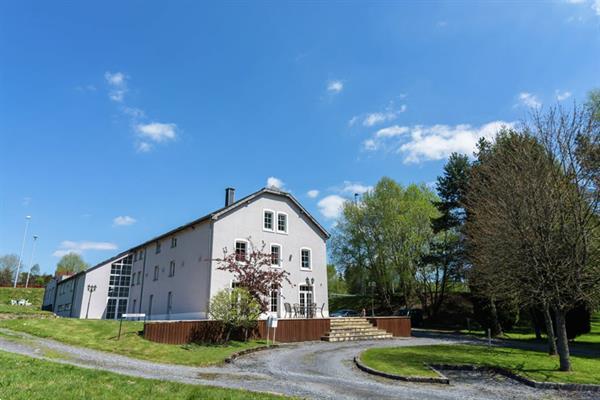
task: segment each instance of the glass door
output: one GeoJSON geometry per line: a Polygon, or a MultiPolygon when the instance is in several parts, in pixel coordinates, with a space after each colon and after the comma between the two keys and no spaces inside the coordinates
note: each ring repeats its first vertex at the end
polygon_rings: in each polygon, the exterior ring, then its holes
{"type": "Polygon", "coordinates": [[[313,287],[309,285],[299,285],[299,296],[300,312],[303,317],[310,317],[311,313],[310,312],[311,307],[313,303],[313,287]]]}

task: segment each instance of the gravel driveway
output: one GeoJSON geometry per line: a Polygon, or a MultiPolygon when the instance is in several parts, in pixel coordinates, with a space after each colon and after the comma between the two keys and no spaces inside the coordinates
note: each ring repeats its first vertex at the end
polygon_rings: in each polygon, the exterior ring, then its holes
{"type": "Polygon", "coordinates": [[[192,367],[161,364],[73,346],[16,332],[0,329],[0,350],[41,358],[46,358],[51,361],[110,371],[126,375],[191,383],[278,393],[316,399],[429,399],[433,400],[486,399],[593,399],[593,394],[573,393],[533,389],[500,376],[485,374],[443,371],[451,379],[452,385],[415,384],[397,382],[371,376],[357,369],[352,362],[353,357],[363,350],[372,347],[424,345],[446,343],[457,343],[462,340],[455,338],[417,338],[343,343],[309,342],[285,346],[268,351],[259,352],[239,358],[232,364],[216,367],[192,367]],[[44,356],[48,350],[51,357],[44,356]]]}

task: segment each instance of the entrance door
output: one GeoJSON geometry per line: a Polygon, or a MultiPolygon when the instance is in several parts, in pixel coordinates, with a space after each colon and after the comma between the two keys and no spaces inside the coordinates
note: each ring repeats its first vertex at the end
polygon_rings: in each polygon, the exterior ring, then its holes
{"type": "Polygon", "coordinates": [[[310,317],[310,307],[314,301],[313,300],[313,287],[309,285],[299,285],[299,296],[300,311],[302,316],[306,317],[310,317]]]}

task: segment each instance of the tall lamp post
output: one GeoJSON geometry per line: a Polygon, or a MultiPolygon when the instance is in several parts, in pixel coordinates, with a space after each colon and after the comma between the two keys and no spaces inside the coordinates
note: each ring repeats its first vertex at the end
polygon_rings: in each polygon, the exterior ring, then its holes
{"type": "Polygon", "coordinates": [[[16,271],[16,274],[13,287],[16,288],[19,276],[21,262],[22,262],[23,253],[29,224],[31,219],[30,215],[26,216],[26,220],[25,229],[23,237],[22,244],[16,271]]]}
{"type": "Polygon", "coordinates": [[[31,254],[30,258],[29,269],[27,275],[27,277],[25,287],[26,288],[28,287],[28,283],[30,278],[31,270],[33,266],[34,255],[36,243],[38,237],[37,235],[33,235],[33,241],[31,254]]]}
{"type": "Polygon", "coordinates": [[[371,287],[371,291],[372,291],[371,295],[372,317],[374,317],[375,316],[374,311],[374,295],[376,286],[376,282],[372,281],[370,282],[369,283],[369,287],[371,287]]]}
{"type": "Polygon", "coordinates": [[[96,290],[97,286],[95,285],[87,285],[87,290],[88,290],[90,294],[89,295],[87,309],[85,318],[88,319],[90,303],[91,301],[91,297],[92,293],[96,290]]]}

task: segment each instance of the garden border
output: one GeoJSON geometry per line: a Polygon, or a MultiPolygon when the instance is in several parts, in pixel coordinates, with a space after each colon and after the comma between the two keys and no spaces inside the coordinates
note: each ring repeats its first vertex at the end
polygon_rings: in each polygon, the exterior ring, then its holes
{"type": "Polygon", "coordinates": [[[355,365],[361,370],[367,373],[387,378],[401,381],[423,383],[427,383],[448,384],[450,383],[449,379],[434,368],[430,367],[433,371],[439,375],[439,377],[430,377],[408,376],[399,375],[388,373],[374,369],[363,364],[360,359],[362,352],[355,356],[354,361],[355,365]]]}
{"type": "Polygon", "coordinates": [[[238,358],[245,355],[261,351],[269,350],[270,349],[277,348],[281,345],[275,344],[273,344],[268,346],[266,345],[248,349],[243,350],[232,354],[223,361],[226,363],[232,363],[238,358]]]}

